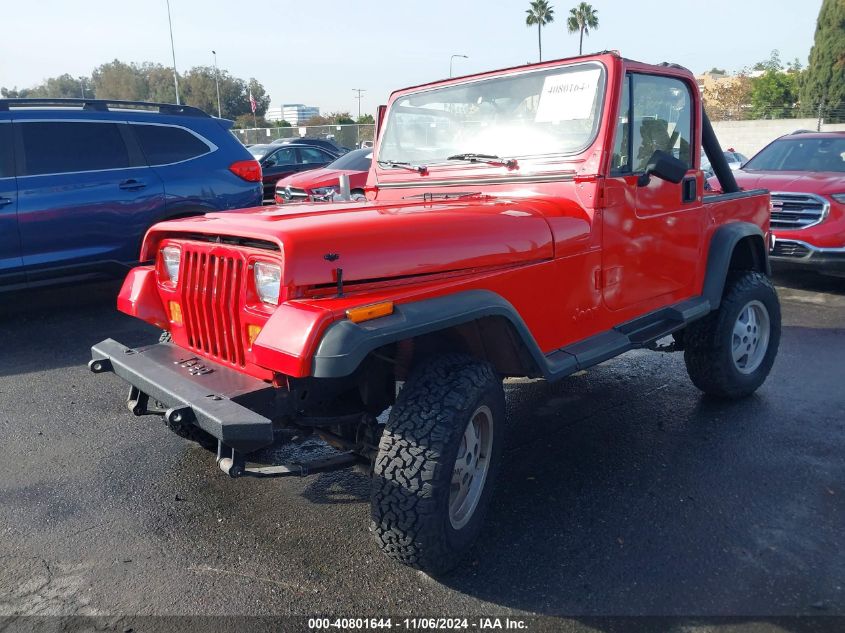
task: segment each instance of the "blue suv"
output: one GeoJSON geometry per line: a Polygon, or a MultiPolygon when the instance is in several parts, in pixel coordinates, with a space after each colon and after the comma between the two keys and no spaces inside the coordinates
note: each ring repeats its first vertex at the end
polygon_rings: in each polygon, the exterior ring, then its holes
{"type": "Polygon", "coordinates": [[[122,273],[138,259],[141,241],[149,226],[166,219],[260,205],[262,201],[261,168],[249,152],[230,131],[232,121],[214,118],[194,107],[139,102],[62,99],[0,99],[0,290],[41,285],[58,281],[122,273]]]}

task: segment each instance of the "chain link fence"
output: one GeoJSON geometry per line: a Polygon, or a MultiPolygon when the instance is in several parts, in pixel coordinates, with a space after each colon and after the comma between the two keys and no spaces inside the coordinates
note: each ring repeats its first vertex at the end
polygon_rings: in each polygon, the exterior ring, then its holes
{"type": "Polygon", "coordinates": [[[797,119],[816,119],[819,126],[829,123],[836,123],[845,122],[845,107],[837,107],[821,104],[811,107],[792,104],[777,105],[772,103],[762,107],[754,107],[750,105],[730,106],[718,103],[710,102],[705,98],[705,110],[712,121],[741,121],[764,120],[797,119]]]}
{"type": "Polygon", "coordinates": [[[353,149],[361,147],[363,142],[372,142],[374,138],[374,124],[346,124],[342,125],[300,126],[288,127],[275,127],[240,129],[231,130],[244,145],[270,143],[277,139],[300,138],[309,138],[329,140],[342,147],[353,149]]]}

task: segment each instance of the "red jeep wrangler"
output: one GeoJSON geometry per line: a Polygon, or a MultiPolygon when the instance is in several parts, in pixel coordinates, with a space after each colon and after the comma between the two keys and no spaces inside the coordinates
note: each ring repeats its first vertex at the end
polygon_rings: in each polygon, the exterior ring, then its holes
{"type": "Polygon", "coordinates": [[[647,65],[605,53],[479,74],[401,90],[383,108],[365,200],[294,204],[166,222],[151,228],[143,243],[142,265],[130,272],[118,299],[118,309],[167,330],[160,344],[131,350],[110,338],[92,347],[92,371],[113,372],[130,383],[129,409],[137,415],[158,413],[175,432],[216,448],[218,465],[232,477],[304,474],[362,463],[372,475],[372,530],[382,551],[397,560],[435,574],[453,567],[477,536],[502,457],[506,420],[502,378],[526,376],[556,380],[638,347],[682,349],[692,382],[706,393],[730,399],[749,395],[766,379],[778,349],[781,320],[777,295],[768,279],[769,197],[766,191],[739,191],[704,113],[692,73],[673,64],[647,65]],[[254,458],[262,448],[316,433],[339,451],[312,462],[262,466],[254,458]],[[705,196],[699,155],[702,144],[720,180],[723,193],[705,196]]]}

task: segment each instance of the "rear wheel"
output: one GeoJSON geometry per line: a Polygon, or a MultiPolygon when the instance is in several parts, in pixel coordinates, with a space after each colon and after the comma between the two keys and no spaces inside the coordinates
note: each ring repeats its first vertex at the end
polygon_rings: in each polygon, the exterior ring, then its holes
{"type": "Polygon", "coordinates": [[[684,356],[687,370],[694,384],[705,393],[724,398],[740,398],[751,394],[764,382],[770,371],[778,350],[781,327],[780,306],[775,289],[767,277],[757,272],[743,271],[730,275],[719,309],[686,328],[684,340],[685,350],[684,356]]]}
{"type": "Polygon", "coordinates": [[[392,410],[381,439],[375,464],[371,504],[373,533],[381,550],[391,558],[435,575],[446,572],[458,564],[478,535],[488,506],[501,457],[505,417],[505,403],[501,380],[490,364],[467,356],[451,354],[433,358],[418,368],[407,381],[392,410]]]}

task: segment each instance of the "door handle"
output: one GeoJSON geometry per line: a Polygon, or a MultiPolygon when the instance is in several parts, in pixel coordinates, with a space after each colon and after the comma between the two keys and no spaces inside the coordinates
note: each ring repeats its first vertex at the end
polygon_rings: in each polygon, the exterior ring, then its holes
{"type": "Polygon", "coordinates": [[[0,197],[0,207],[2,207],[10,204],[14,201],[10,198],[2,197],[0,197]]]}
{"type": "Polygon", "coordinates": [[[697,191],[697,181],[695,176],[691,176],[684,179],[682,185],[682,203],[688,203],[696,201],[698,196],[697,191]]]}
{"type": "Polygon", "coordinates": [[[144,182],[134,179],[130,179],[123,181],[119,184],[119,188],[123,190],[134,191],[142,189],[146,187],[146,185],[144,182]]]}

